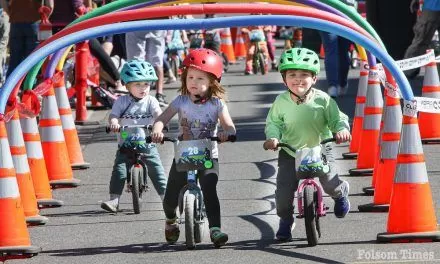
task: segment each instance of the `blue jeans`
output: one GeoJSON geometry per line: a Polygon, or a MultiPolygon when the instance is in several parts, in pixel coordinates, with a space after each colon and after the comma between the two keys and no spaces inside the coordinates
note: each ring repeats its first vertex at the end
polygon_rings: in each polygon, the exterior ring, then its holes
{"type": "Polygon", "coordinates": [[[8,77],[18,65],[36,48],[39,43],[38,40],[38,32],[39,28],[38,23],[10,23],[10,37],[9,41],[10,51],[10,60],[7,75],[8,77]]]}
{"type": "Polygon", "coordinates": [[[348,52],[351,42],[346,39],[330,33],[321,31],[320,34],[322,40],[325,53],[325,57],[324,61],[328,86],[336,86],[346,87],[348,80],[348,75],[350,64],[350,60],[348,52]]]}
{"type": "MultiPolygon", "coordinates": [[[[147,150],[147,156],[143,158],[144,161],[147,166],[148,174],[154,187],[159,195],[163,195],[165,192],[167,181],[159,154],[156,146],[150,146],[147,150]]],[[[121,195],[126,181],[128,172],[133,164],[133,160],[129,159],[131,155],[128,155],[118,150],[115,159],[109,188],[110,194],[116,194],[121,195]]]]}

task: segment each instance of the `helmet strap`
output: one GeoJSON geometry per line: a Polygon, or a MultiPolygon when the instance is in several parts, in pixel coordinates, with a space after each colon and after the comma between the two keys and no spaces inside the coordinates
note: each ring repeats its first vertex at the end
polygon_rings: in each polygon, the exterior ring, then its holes
{"type": "Polygon", "coordinates": [[[288,89],[290,93],[296,97],[297,99],[297,105],[304,103],[306,99],[308,94],[310,93],[312,89],[310,87],[304,94],[303,96],[300,96],[296,94],[289,89],[288,89]]]}
{"type": "Polygon", "coordinates": [[[196,104],[203,104],[207,102],[210,98],[205,96],[201,97],[203,96],[196,94],[198,95],[194,95],[197,99],[193,102],[196,104]]]}
{"type": "Polygon", "coordinates": [[[144,98],[140,98],[136,97],[131,93],[129,93],[131,97],[132,97],[135,102],[138,102],[144,98]]]}

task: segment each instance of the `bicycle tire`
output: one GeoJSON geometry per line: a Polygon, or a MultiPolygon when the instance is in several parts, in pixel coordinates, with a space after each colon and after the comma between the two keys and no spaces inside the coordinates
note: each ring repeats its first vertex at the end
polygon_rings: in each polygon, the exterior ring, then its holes
{"type": "Polygon", "coordinates": [[[185,197],[184,212],[185,210],[185,229],[186,245],[187,249],[194,249],[196,245],[195,238],[195,230],[194,219],[195,207],[194,207],[196,199],[194,194],[190,192],[188,192],[188,193],[185,197]]]}
{"type": "Polygon", "coordinates": [[[133,206],[134,214],[139,214],[141,209],[141,199],[140,182],[140,178],[143,177],[143,172],[141,167],[133,167],[131,177],[131,189],[133,206]]]}
{"type": "Polygon", "coordinates": [[[304,207],[304,216],[308,246],[316,246],[318,243],[319,236],[317,228],[317,222],[319,224],[319,217],[317,214],[317,201],[315,198],[315,190],[314,186],[310,185],[306,185],[303,191],[304,207]]]}
{"type": "Polygon", "coordinates": [[[265,59],[264,54],[260,53],[258,55],[258,62],[261,74],[264,75],[267,73],[265,63],[265,59]]]}
{"type": "Polygon", "coordinates": [[[195,199],[194,204],[194,209],[195,207],[194,214],[194,237],[195,243],[201,243],[203,236],[203,221],[202,223],[204,217],[203,216],[203,208],[200,208],[201,202],[198,200],[202,198],[199,195],[198,198],[195,199]]]}
{"type": "Polygon", "coordinates": [[[252,71],[255,75],[256,74],[259,72],[259,64],[258,59],[259,49],[257,45],[259,44],[253,44],[255,45],[255,49],[254,54],[252,58],[252,71]]]}

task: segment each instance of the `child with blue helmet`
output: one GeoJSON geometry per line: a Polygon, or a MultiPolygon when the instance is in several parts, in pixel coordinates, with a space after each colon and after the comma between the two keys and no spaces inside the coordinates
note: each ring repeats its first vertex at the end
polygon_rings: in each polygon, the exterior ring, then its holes
{"type": "MultiPolygon", "coordinates": [[[[264,148],[276,150],[279,142],[284,142],[299,150],[305,147],[312,148],[319,145],[321,141],[335,134],[337,143],[349,141],[351,137],[349,130],[348,117],[340,111],[335,101],[326,93],[314,88],[320,68],[320,61],[318,56],[315,52],[305,48],[291,48],[282,54],[279,63],[279,70],[282,75],[284,83],[287,87],[287,91],[277,96],[267,116],[265,132],[267,139],[264,143],[264,148]]],[[[283,241],[291,240],[292,236],[291,231],[294,227],[293,206],[294,195],[299,183],[295,166],[295,153],[288,149],[283,148],[279,151],[278,164],[278,169],[275,195],[277,215],[280,217],[279,228],[276,234],[277,239],[283,241]]],[[[326,157],[330,170],[319,177],[320,182],[325,192],[335,200],[334,212],[337,218],[343,218],[349,212],[350,206],[348,199],[349,187],[348,182],[340,179],[336,171],[332,154],[332,143],[325,145],[322,152],[326,157]]]]}
{"type": "MultiPolygon", "coordinates": [[[[150,88],[153,83],[158,80],[153,66],[148,62],[137,60],[133,60],[126,63],[121,70],[121,78],[130,94],[119,97],[113,105],[109,118],[110,131],[117,132],[122,125],[148,125],[153,123],[156,117],[158,117],[162,112],[157,99],[149,94],[150,88]]],[[[119,200],[122,193],[127,176],[127,172],[133,164],[132,154],[133,144],[136,144],[136,148],[147,155],[143,157],[148,169],[149,176],[158,194],[163,199],[166,187],[167,181],[159,154],[155,144],[148,144],[146,143],[139,145],[139,138],[146,139],[145,130],[141,128],[131,128],[127,130],[128,136],[123,138],[118,133],[118,147],[111,177],[110,184],[110,200],[102,203],[100,207],[109,212],[116,212],[118,209],[119,200]],[[133,137],[129,135],[136,135],[136,142],[130,141],[133,137]]]]}

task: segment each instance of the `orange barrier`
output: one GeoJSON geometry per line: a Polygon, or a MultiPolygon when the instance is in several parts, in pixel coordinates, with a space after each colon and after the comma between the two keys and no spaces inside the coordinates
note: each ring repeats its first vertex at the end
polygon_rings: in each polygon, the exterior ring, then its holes
{"type": "Polygon", "coordinates": [[[237,30],[236,36],[236,40],[234,46],[234,51],[236,58],[244,59],[247,55],[246,45],[241,30],[240,26],[237,30]]]}
{"type": "Polygon", "coordinates": [[[90,167],[90,164],[84,161],[76,127],[72,115],[72,113],[66,91],[64,73],[58,71],[54,77],[54,89],[56,97],[56,101],[58,106],[58,111],[60,116],[65,140],[69,158],[72,169],[86,169],[90,167]]]}
{"type": "Polygon", "coordinates": [[[14,166],[16,170],[16,177],[24,210],[26,221],[29,225],[45,225],[49,219],[38,214],[39,212],[31,175],[28,163],[26,150],[19,120],[18,110],[12,110],[14,113],[10,121],[6,123],[6,126],[9,143],[14,166]]]}
{"type": "MultiPolygon", "coordinates": [[[[423,143],[440,143],[440,113],[435,113],[419,112],[419,125],[421,137],[423,143]]],[[[436,98],[440,100],[440,85],[436,62],[435,61],[428,63],[425,67],[425,73],[423,82],[422,93],[422,97],[436,98]]]]}
{"type": "MultiPolygon", "coordinates": [[[[393,183],[396,167],[400,136],[400,132],[402,127],[402,114],[399,96],[393,97],[387,93],[386,100],[386,107],[384,113],[384,120],[380,144],[380,158],[374,168],[373,178],[377,179],[373,182],[374,190],[374,194],[373,203],[358,206],[359,211],[364,212],[387,212],[389,208],[389,204],[391,197],[393,183]]],[[[391,80],[392,85],[396,86],[394,80],[391,80]]]]}
{"type": "Polygon", "coordinates": [[[353,121],[352,130],[352,139],[349,146],[349,153],[343,153],[342,155],[344,159],[353,159],[357,158],[360,142],[362,135],[362,131],[364,116],[364,112],[367,92],[368,84],[368,62],[362,59],[360,65],[361,66],[356,99],[355,113],[353,121]]]}
{"type": "Polygon", "coordinates": [[[350,169],[349,172],[351,176],[371,175],[373,172],[374,164],[377,157],[378,145],[380,126],[383,108],[383,99],[381,93],[379,77],[379,73],[376,66],[369,67],[370,68],[367,92],[366,104],[364,112],[363,129],[359,147],[357,165],[355,169],[350,169]]]}
{"type": "Polygon", "coordinates": [[[325,51],[322,43],[320,46],[319,58],[322,59],[326,58],[325,57],[325,51]]]}
{"type": "Polygon", "coordinates": [[[27,154],[28,161],[31,174],[36,197],[39,208],[46,208],[59,207],[63,205],[63,202],[59,200],[53,199],[52,192],[50,188],[49,180],[41,144],[40,135],[38,129],[37,121],[35,117],[31,118],[30,117],[20,116],[20,122],[27,154]]]}
{"type": "Polygon", "coordinates": [[[59,114],[54,91],[52,83],[49,91],[44,95],[42,105],[42,115],[39,123],[41,139],[44,157],[49,178],[50,185],[54,188],[59,187],[77,187],[80,181],[73,178],[72,171],[69,160],[69,157],[62,128],[62,126],[59,114]]]}
{"type": "Polygon", "coordinates": [[[0,203],[0,261],[4,261],[8,259],[30,257],[37,254],[41,251],[41,249],[30,244],[30,239],[24,216],[24,210],[21,202],[19,190],[9,144],[4,120],[0,116],[0,203]]]}
{"type": "Polygon", "coordinates": [[[228,59],[229,63],[235,63],[236,61],[235,53],[234,52],[234,48],[232,42],[231,34],[230,32],[230,28],[225,28],[220,32],[221,42],[221,52],[223,52],[226,56],[228,59]]]}
{"type": "Polygon", "coordinates": [[[404,101],[404,109],[403,124],[399,149],[399,153],[397,157],[397,166],[390,203],[389,213],[386,233],[381,233],[377,235],[377,240],[381,242],[417,242],[440,241],[440,232],[437,225],[436,215],[429,182],[426,167],[417,119],[417,112],[407,109],[415,109],[415,104],[409,101],[404,101]]]}
{"type": "Polygon", "coordinates": [[[76,110],[75,123],[80,124],[85,124],[87,121],[86,94],[87,88],[88,88],[87,77],[88,56],[90,54],[88,42],[84,41],[76,44],[75,47],[75,81],[74,90],[76,94],[76,110]]]}

